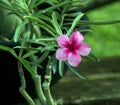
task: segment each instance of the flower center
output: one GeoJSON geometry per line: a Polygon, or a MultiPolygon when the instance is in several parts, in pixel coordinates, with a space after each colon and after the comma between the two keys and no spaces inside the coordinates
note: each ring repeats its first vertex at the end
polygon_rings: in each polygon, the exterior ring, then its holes
{"type": "Polygon", "coordinates": [[[75,49],[75,47],[73,43],[72,42],[69,46],[69,50],[72,51],[76,50],[75,49]]]}

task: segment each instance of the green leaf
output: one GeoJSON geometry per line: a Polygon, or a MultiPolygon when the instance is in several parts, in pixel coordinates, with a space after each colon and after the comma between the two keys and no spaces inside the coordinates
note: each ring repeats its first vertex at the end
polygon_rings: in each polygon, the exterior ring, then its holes
{"type": "Polygon", "coordinates": [[[6,1],[0,1],[0,8],[2,8],[12,11],[16,11],[14,7],[13,9],[13,7],[9,5],[9,3],[4,2],[6,1]]]}
{"type": "Polygon", "coordinates": [[[76,74],[76,75],[82,79],[86,79],[81,75],[79,73],[77,69],[76,71],[76,68],[72,66],[66,61],[65,62],[71,71],[76,74]]]}
{"type": "Polygon", "coordinates": [[[53,74],[55,74],[57,70],[57,65],[58,67],[57,62],[57,61],[54,55],[52,58],[52,68],[53,74]]]}
{"type": "Polygon", "coordinates": [[[48,57],[49,51],[45,51],[40,57],[38,60],[39,65],[41,63],[48,57]]]}
{"type": "Polygon", "coordinates": [[[59,70],[58,68],[60,76],[63,77],[64,66],[64,62],[63,61],[59,61],[59,70]]]}
{"type": "Polygon", "coordinates": [[[28,4],[27,2],[29,9],[29,10],[33,9],[35,4],[37,1],[38,0],[28,0],[28,4]]]}
{"type": "Polygon", "coordinates": [[[31,74],[35,76],[36,75],[35,70],[34,71],[30,65],[31,63],[28,61],[22,58],[21,58],[19,59],[24,66],[31,74]]]}
{"type": "Polygon", "coordinates": [[[14,38],[13,38],[15,42],[18,42],[20,36],[23,31],[23,28],[24,30],[26,23],[27,25],[27,21],[24,21],[24,22],[17,26],[16,30],[15,31],[14,38]]]}
{"type": "Polygon", "coordinates": [[[70,2],[67,1],[63,1],[63,2],[52,6],[40,11],[40,13],[39,11],[37,15],[39,15],[46,12],[53,10],[62,6],[70,2]]]}
{"type": "Polygon", "coordinates": [[[65,14],[70,8],[72,4],[73,3],[67,3],[69,4],[65,5],[62,11],[62,14],[65,14]]]}
{"type": "Polygon", "coordinates": [[[70,1],[66,0],[66,1],[63,1],[59,3],[55,4],[52,6],[40,11],[40,13],[39,11],[37,15],[39,15],[43,13],[45,13],[49,11],[53,10],[57,8],[58,10],[59,7],[63,7],[63,6],[68,4],[71,3],[79,1],[80,0],[76,0],[72,1],[74,0],[68,0],[70,1]]]}
{"type": "Polygon", "coordinates": [[[52,23],[54,27],[59,34],[60,36],[62,33],[62,31],[59,24],[58,24],[56,12],[53,12],[52,15],[52,23]]]}
{"type": "Polygon", "coordinates": [[[24,58],[24,59],[32,55],[33,55],[39,51],[35,51],[33,50],[31,51],[30,51],[23,55],[22,58],[24,58]]]}
{"type": "Polygon", "coordinates": [[[47,22],[52,23],[52,19],[48,16],[42,14],[39,16],[35,16],[38,18],[47,22]]]}
{"type": "Polygon", "coordinates": [[[26,16],[23,18],[27,18],[33,20],[34,20],[34,21],[39,23],[38,26],[42,28],[52,35],[52,36],[56,37],[57,34],[58,36],[58,34],[54,28],[52,27],[50,27],[52,26],[48,24],[42,20],[38,19],[40,18],[30,16],[26,16]]]}
{"type": "Polygon", "coordinates": [[[41,52],[48,51],[55,51],[57,49],[53,48],[57,45],[49,45],[48,43],[48,45],[44,47],[41,51],[41,52]]]}
{"type": "Polygon", "coordinates": [[[58,34],[51,26],[47,25],[47,26],[40,24],[38,24],[40,27],[48,32],[48,37],[50,33],[53,37],[59,36],[58,35],[58,34]]]}
{"type": "Polygon", "coordinates": [[[40,37],[42,38],[37,38],[36,41],[37,42],[45,41],[43,42],[47,41],[45,42],[52,41],[56,41],[56,38],[52,38],[48,37],[49,38],[44,38],[40,37]]]}
{"type": "Polygon", "coordinates": [[[47,1],[45,0],[38,0],[40,1],[36,0],[31,0],[30,4],[29,5],[30,10],[34,9],[35,8],[40,5],[41,5],[47,1]]]}
{"type": "Polygon", "coordinates": [[[17,54],[16,53],[13,49],[3,45],[0,45],[0,49],[4,51],[10,52],[14,57],[18,58],[17,54]]]}
{"type": "Polygon", "coordinates": [[[72,25],[69,30],[68,29],[67,35],[70,36],[76,26],[81,18],[82,18],[84,14],[80,12],[78,16],[74,19],[72,25]]]}
{"type": "Polygon", "coordinates": [[[31,51],[37,51],[37,52],[42,50],[44,48],[40,46],[41,47],[35,48],[29,47],[19,46],[15,46],[14,49],[24,49],[29,51],[33,50],[31,51]]]}
{"type": "Polygon", "coordinates": [[[99,62],[100,61],[96,56],[95,54],[91,53],[87,56],[82,57],[90,60],[94,62],[99,62]]]}
{"type": "MultiPolygon", "coordinates": [[[[39,42],[35,40],[31,39],[22,39],[24,40],[20,40],[26,42],[27,43],[34,44],[38,44],[43,46],[47,46],[47,43],[43,42],[44,41],[39,41],[39,42]]],[[[20,48],[19,45],[18,48],[20,48]]],[[[29,49],[29,48],[28,47],[28,49],[29,49]]]]}

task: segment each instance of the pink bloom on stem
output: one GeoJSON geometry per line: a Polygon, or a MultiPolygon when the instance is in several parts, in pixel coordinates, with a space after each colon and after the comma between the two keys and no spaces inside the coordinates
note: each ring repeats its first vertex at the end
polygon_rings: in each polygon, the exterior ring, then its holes
{"type": "Polygon", "coordinates": [[[61,60],[63,61],[68,60],[68,63],[72,66],[73,66],[77,67],[81,61],[81,56],[86,56],[90,53],[91,49],[91,47],[87,44],[83,42],[84,38],[83,36],[79,31],[75,30],[71,35],[70,38],[66,35],[62,35],[57,38],[57,42],[60,47],[61,48],[57,49],[56,54],[56,58],[57,60],[61,60]]]}

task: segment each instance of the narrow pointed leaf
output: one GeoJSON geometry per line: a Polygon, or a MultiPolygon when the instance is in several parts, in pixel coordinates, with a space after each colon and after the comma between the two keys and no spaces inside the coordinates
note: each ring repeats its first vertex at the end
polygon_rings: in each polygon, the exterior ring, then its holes
{"type": "Polygon", "coordinates": [[[54,55],[52,58],[52,68],[53,74],[55,74],[57,70],[57,61],[54,55]]]}
{"type": "Polygon", "coordinates": [[[94,62],[99,62],[100,60],[94,55],[96,54],[91,53],[87,56],[82,57],[90,60],[94,62]]]}
{"type": "Polygon", "coordinates": [[[7,3],[3,1],[0,1],[0,8],[2,8],[13,11],[16,11],[14,8],[7,3]]]}
{"type": "Polygon", "coordinates": [[[70,65],[69,64],[66,60],[65,62],[71,71],[76,74],[76,75],[82,79],[86,79],[81,75],[80,74],[76,69],[77,68],[73,67],[70,65]]]}
{"type": "Polygon", "coordinates": [[[53,12],[52,15],[52,22],[54,27],[59,34],[60,36],[62,33],[62,31],[59,24],[58,25],[57,16],[55,12],[53,12]]]}
{"type": "Polygon", "coordinates": [[[30,51],[23,55],[23,57],[24,59],[32,55],[33,55],[39,51],[35,51],[33,50],[31,51],[30,51]]]}
{"type": "Polygon", "coordinates": [[[52,27],[50,26],[52,25],[50,25],[44,21],[35,17],[27,16],[24,17],[32,20],[34,20],[34,21],[39,23],[38,26],[42,28],[52,35],[52,36],[56,37],[57,34],[58,36],[58,34],[54,28],[52,27]]]}
{"type": "Polygon", "coordinates": [[[30,65],[30,62],[22,58],[19,59],[24,66],[32,75],[36,75],[35,71],[34,71],[30,65]]]}
{"type": "Polygon", "coordinates": [[[82,18],[84,14],[80,12],[78,16],[74,19],[72,25],[69,30],[68,29],[67,35],[70,36],[76,26],[81,18],[82,18]]]}
{"type": "Polygon", "coordinates": [[[64,62],[63,61],[59,61],[59,73],[61,77],[63,77],[64,69],[64,62]]]}
{"type": "Polygon", "coordinates": [[[45,51],[40,57],[38,60],[39,65],[41,63],[48,57],[49,51],[45,51]]]}
{"type": "Polygon", "coordinates": [[[16,53],[13,49],[3,45],[0,45],[0,49],[4,51],[10,52],[13,56],[17,58],[18,57],[16,53]]]}
{"type": "Polygon", "coordinates": [[[31,0],[31,2],[29,6],[30,10],[31,10],[44,3],[45,2],[47,1],[45,0],[38,0],[40,1],[35,0],[31,0]]]}
{"type": "Polygon", "coordinates": [[[19,25],[18,26],[15,31],[14,38],[14,42],[18,42],[20,36],[23,31],[23,28],[24,30],[26,23],[27,25],[27,21],[25,21],[19,25]]]}
{"type": "Polygon", "coordinates": [[[39,15],[46,12],[53,10],[57,8],[58,9],[60,7],[62,7],[70,3],[71,3],[75,2],[73,3],[80,1],[78,0],[74,0],[76,1],[71,0],[67,1],[63,1],[59,3],[58,2],[55,6],[55,4],[52,6],[41,11],[36,15],[39,15]]]}

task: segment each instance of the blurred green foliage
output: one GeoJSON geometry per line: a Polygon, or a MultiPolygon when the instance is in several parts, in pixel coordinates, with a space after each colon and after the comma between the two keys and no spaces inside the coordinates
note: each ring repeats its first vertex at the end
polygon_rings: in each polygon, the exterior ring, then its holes
{"type": "MultiPolygon", "coordinates": [[[[118,24],[101,25],[91,25],[91,31],[93,31],[87,34],[85,39],[87,43],[88,42],[91,45],[93,49],[92,50],[94,54],[96,54],[97,57],[115,56],[119,56],[120,54],[120,23],[118,24]]],[[[92,21],[104,21],[117,20],[119,19],[120,21],[120,2],[117,2],[110,4],[106,6],[101,7],[94,10],[88,12],[87,14],[91,22],[92,21]]]]}

